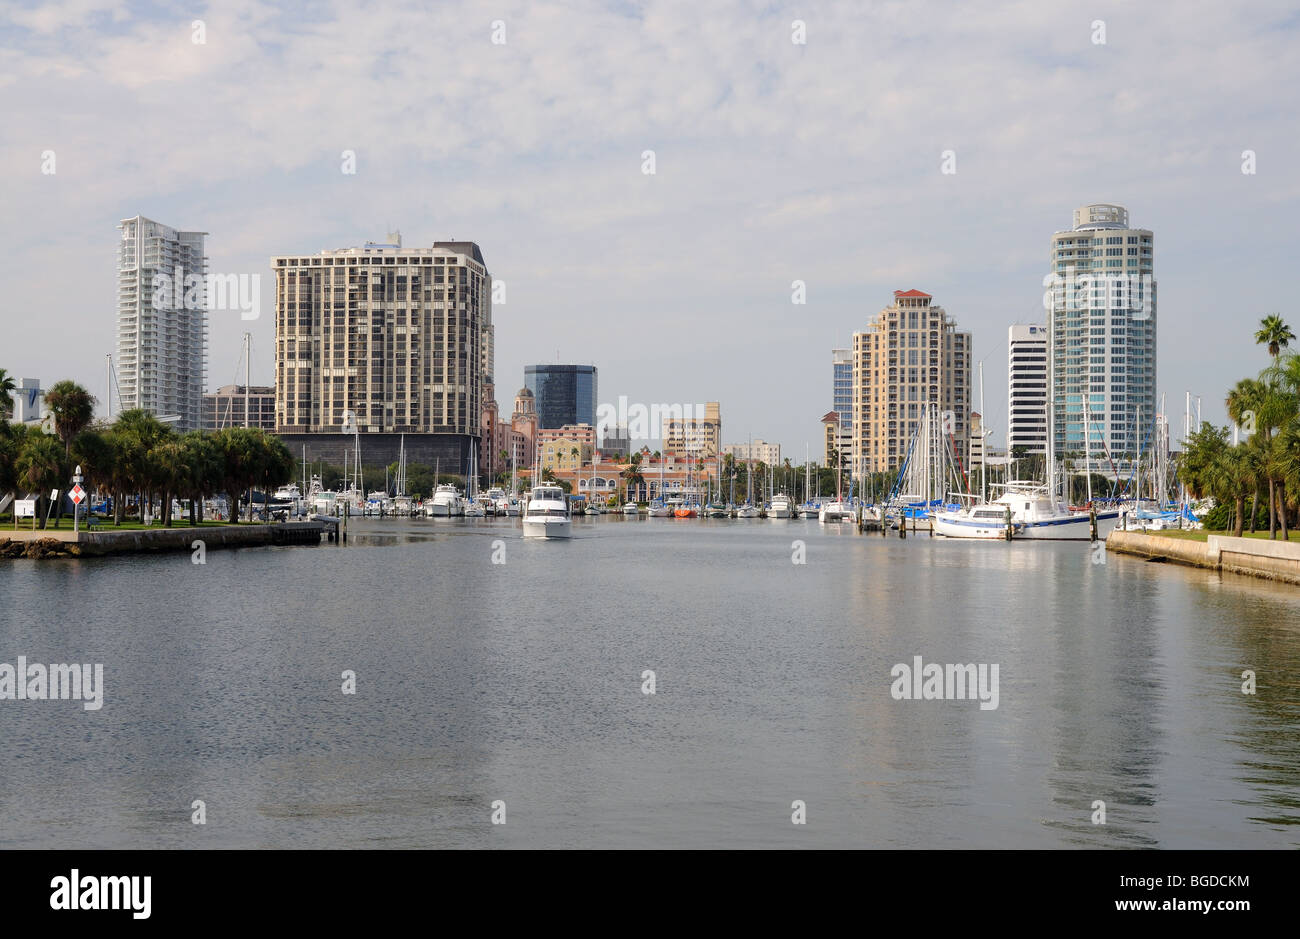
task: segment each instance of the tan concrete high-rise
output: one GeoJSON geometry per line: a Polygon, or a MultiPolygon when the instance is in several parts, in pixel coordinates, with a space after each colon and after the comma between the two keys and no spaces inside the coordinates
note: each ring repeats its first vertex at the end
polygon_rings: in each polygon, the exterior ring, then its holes
{"type": "Polygon", "coordinates": [[[273,257],[276,280],[276,423],[279,433],[329,433],[343,430],[345,412],[353,411],[360,432],[479,434],[483,394],[490,375],[484,346],[491,329],[490,278],[478,246],[471,243],[437,243],[431,248],[404,248],[399,244],[368,244],[364,247],[322,251],[317,255],[273,257]]]}
{"type": "Polygon", "coordinates": [[[945,424],[944,437],[954,445],[959,458],[965,453],[970,431],[971,374],[971,334],[959,330],[943,308],[932,303],[932,296],[918,290],[894,291],[894,302],[880,312],[864,331],[853,334],[853,409],[851,471],[857,478],[866,473],[896,471],[907,457],[909,445],[925,405],[935,404],[945,424]]]}

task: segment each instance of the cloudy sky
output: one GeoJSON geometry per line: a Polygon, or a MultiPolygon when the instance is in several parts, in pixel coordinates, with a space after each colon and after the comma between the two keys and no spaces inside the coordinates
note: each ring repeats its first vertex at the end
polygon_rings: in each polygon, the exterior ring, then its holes
{"type": "Polygon", "coordinates": [[[450,238],[478,241],[508,300],[496,308],[498,396],[507,410],[529,362],[595,362],[603,401],[721,402],[726,439],[774,439],[799,459],[831,403],[830,353],[903,288],[927,290],[974,336],[995,443],[1005,431],[1006,326],[1039,320],[1050,236],[1089,201],[1126,204],[1134,225],[1153,229],[1159,297],[1159,382],[1180,429],[1184,390],[1203,395],[1206,418],[1222,419],[1224,389],[1265,362],[1251,335],[1260,316],[1279,311],[1300,329],[1291,277],[1299,239],[1300,16],[1294,3],[1006,2],[1002,3],[456,2],[138,4],[104,0],[20,1],[0,7],[0,283],[0,365],[17,377],[77,378],[103,397],[104,356],[114,348],[116,223],[138,213],[182,229],[206,231],[212,272],[263,275],[263,317],[249,325],[232,312],[211,315],[209,387],[240,380],[240,334],[252,326],[254,382],[270,383],[274,366],[270,256],[354,245],[399,228],[408,247],[450,238]],[[807,304],[791,304],[793,280],[807,282],[807,304]],[[941,173],[942,151],[956,151],[956,174],[941,173]],[[343,150],[356,152],[356,174],[341,173],[343,150]],[[806,23],[806,45],[792,42],[793,21],[806,23]],[[1256,173],[1242,174],[1244,150],[1255,151],[1256,173]],[[655,151],[655,175],[642,173],[644,150],[655,151]],[[42,173],[44,151],[55,151],[56,173],[42,173]],[[491,41],[499,19],[506,42],[491,41]]]}

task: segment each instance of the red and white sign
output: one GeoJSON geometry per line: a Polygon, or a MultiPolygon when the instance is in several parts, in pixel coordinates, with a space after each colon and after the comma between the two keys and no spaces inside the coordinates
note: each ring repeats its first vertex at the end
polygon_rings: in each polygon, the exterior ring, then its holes
{"type": "Polygon", "coordinates": [[[86,494],[79,484],[77,484],[71,489],[69,494],[75,505],[79,505],[86,498],[86,494]]]}

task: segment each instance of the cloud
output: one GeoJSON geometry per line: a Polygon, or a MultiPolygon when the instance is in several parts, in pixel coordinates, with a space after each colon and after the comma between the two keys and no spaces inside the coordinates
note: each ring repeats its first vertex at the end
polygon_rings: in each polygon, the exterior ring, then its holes
{"type": "MultiPolygon", "coordinates": [[[[1165,9],[1112,2],[1058,4],[822,3],[795,8],[740,3],[524,4],[319,3],[286,7],[246,0],[163,16],[157,9],[88,0],[13,9],[0,29],[0,100],[7,118],[0,153],[5,218],[0,273],[11,288],[0,326],[22,326],[37,309],[86,337],[74,350],[28,348],[9,371],[94,381],[112,344],[114,224],[137,211],[178,227],[209,231],[213,270],[268,272],[271,254],[353,244],[400,226],[409,245],[452,236],[479,240],[494,272],[511,282],[510,303],[498,311],[498,386],[509,388],[535,353],[529,328],[544,320],[564,337],[560,356],[602,364],[602,392],[668,400],[722,399],[729,427],[793,445],[816,436],[830,397],[828,355],[901,287],[927,288],[975,335],[977,358],[1003,344],[1006,324],[1036,315],[1050,232],[1068,226],[1072,208],[1093,200],[1127,203],[1137,224],[1156,230],[1156,274],[1161,283],[1160,385],[1216,398],[1231,381],[1261,364],[1246,341],[1230,354],[1207,354],[1204,338],[1230,330],[1217,310],[1283,306],[1283,245],[1295,242],[1294,22],[1285,3],[1258,3],[1247,18],[1207,1],[1165,9]],[[808,281],[809,306],[790,309],[789,282],[808,281]],[[1259,153],[1259,175],[1241,176],[1240,151],[1259,153]],[[804,330],[808,340],[775,343],[765,330],[804,330]],[[357,152],[357,176],[339,173],[342,150],[357,152]],[[790,43],[792,19],[807,22],[807,46],[790,43]],[[58,175],[41,175],[40,154],[56,150],[58,175]],[[940,153],[955,150],[958,174],[940,174],[940,153]],[[1092,20],[1107,21],[1107,45],[1091,43],[1092,20]],[[641,174],[641,151],[655,150],[657,174],[641,174]],[[507,44],[491,43],[491,22],[505,20],[507,44]],[[191,19],[204,19],[207,43],[192,43],[191,19]],[[754,372],[782,376],[753,387],[754,372]],[[90,275],[66,279],[69,262],[90,275]]],[[[246,324],[213,321],[210,374],[224,382],[246,324]]],[[[252,328],[269,381],[272,340],[267,316],[252,328]]],[[[990,423],[1000,414],[999,382],[988,380],[990,423]]]]}

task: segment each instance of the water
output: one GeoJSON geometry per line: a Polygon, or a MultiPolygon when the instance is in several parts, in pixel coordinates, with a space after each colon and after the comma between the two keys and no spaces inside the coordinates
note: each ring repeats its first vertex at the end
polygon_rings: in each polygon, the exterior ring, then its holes
{"type": "Polygon", "coordinates": [[[0,561],[0,662],[103,662],[104,708],[90,713],[73,701],[0,701],[0,847],[1050,847],[1279,848],[1300,845],[1300,589],[1112,555],[1095,565],[1087,544],[980,543],[859,535],[812,521],[640,519],[578,519],[571,542],[522,541],[515,520],[354,520],[352,545],[212,551],[200,567],[187,554],[54,562],[0,561]],[[924,662],[999,664],[999,708],[981,711],[977,701],[899,701],[890,696],[892,665],[924,662]],[[1257,671],[1258,695],[1241,694],[1241,672],[1257,671]],[[793,800],[806,803],[807,825],[791,825],[793,800]],[[506,802],[506,825],[490,824],[494,800],[506,802]],[[356,695],[341,694],[343,670],[356,672],[356,695]],[[194,799],[205,802],[207,825],[191,824],[194,799]],[[641,694],[643,670],[655,671],[656,695],[641,694]],[[1092,825],[1094,799],[1106,802],[1106,825],[1092,825]],[[796,538],[806,543],[806,564],[792,564],[796,538]]]}

